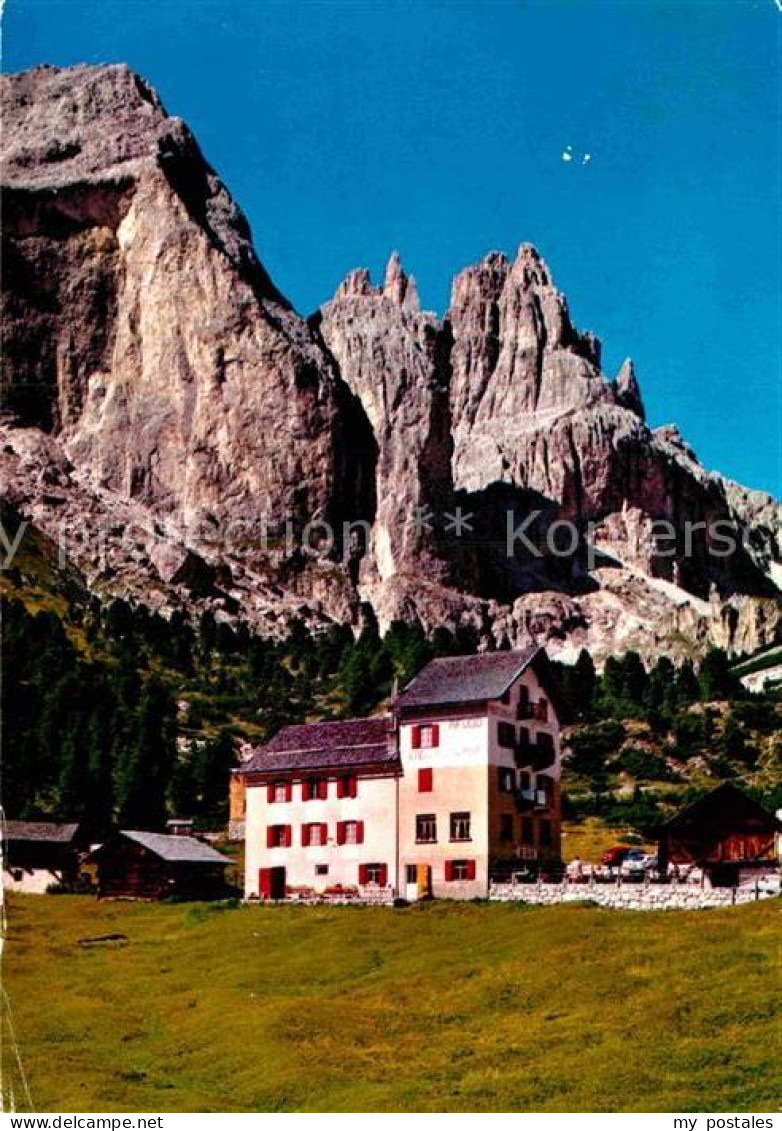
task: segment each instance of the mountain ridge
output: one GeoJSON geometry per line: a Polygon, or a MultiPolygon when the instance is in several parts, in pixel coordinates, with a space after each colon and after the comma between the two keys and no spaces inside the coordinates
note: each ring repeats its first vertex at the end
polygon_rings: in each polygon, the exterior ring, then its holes
{"type": "Polygon", "coordinates": [[[317,627],[335,620],[358,625],[368,602],[383,626],[398,618],[478,627],[487,647],[538,639],[563,656],[586,644],[599,658],[621,644],[680,656],[686,636],[696,651],[712,642],[748,652],[779,637],[779,507],[774,499],[705,471],[674,429],[647,426],[639,383],[629,358],[613,380],[602,372],[599,339],[577,329],[544,261],[532,245],[522,244],[514,261],[495,251],[455,276],[449,310],[441,317],[421,310],[415,285],[393,253],[379,287],[362,268],[352,272],[320,310],[303,319],[277,289],[254,250],[248,223],[182,121],[169,117],[151,86],[123,65],[42,68],[3,78],[6,241],[4,399],[0,461],[4,495],[21,519],[60,539],[92,588],[137,599],[162,610],[207,608],[277,635],[298,617],[317,627]],[[710,532],[719,521],[738,524],[744,544],[728,561],[714,556],[710,532]],[[540,557],[521,546],[502,552],[507,523],[515,528],[534,510],[540,557]],[[569,558],[552,551],[550,532],[564,521],[574,524],[579,543],[569,558]],[[654,525],[671,523],[676,553],[668,556],[654,525]],[[448,530],[455,513],[473,515],[473,529],[448,530]],[[689,556],[681,550],[688,523],[695,529],[689,556]]]}

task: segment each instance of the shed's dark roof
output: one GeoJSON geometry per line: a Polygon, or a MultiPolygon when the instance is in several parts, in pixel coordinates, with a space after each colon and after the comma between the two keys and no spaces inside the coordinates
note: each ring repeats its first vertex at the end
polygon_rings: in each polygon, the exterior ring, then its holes
{"type": "Polygon", "coordinates": [[[522,650],[493,652],[474,655],[436,659],[430,662],[406,687],[396,700],[396,708],[402,708],[479,702],[499,698],[530,663],[540,650],[539,646],[532,645],[522,650]]]}
{"type": "Polygon", "coordinates": [[[128,830],[121,830],[120,835],[141,845],[157,856],[169,862],[178,862],[212,864],[229,864],[230,860],[203,842],[191,837],[170,835],[144,831],[128,830]]]}
{"type": "Polygon", "coordinates": [[[33,822],[11,820],[5,822],[3,828],[5,840],[12,841],[45,842],[67,844],[73,841],[79,828],[78,823],[33,822]]]}
{"type": "Polygon", "coordinates": [[[730,783],[723,783],[703,797],[688,805],[661,826],[661,830],[692,830],[704,826],[710,831],[721,830],[726,824],[739,826],[745,823],[769,832],[782,827],[776,816],[741,790],[730,783]]]}
{"type": "Polygon", "coordinates": [[[241,773],[338,768],[352,766],[395,763],[399,760],[395,744],[389,741],[392,731],[392,724],[389,715],[376,717],[285,726],[264,745],[257,748],[241,769],[241,773]]]}

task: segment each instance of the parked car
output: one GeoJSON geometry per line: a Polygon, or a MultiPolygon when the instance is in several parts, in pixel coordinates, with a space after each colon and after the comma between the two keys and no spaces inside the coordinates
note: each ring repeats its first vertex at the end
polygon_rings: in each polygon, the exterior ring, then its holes
{"type": "Polygon", "coordinates": [[[643,875],[656,869],[657,865],[657,858],[656,854],[648,854],[637,848],[632,848],[627,853],[619,868],[623,875],[643,875]]]}
{"type": "Polygon", "coordinates": [[[619,867],[631,851],[641,851],[633,849],[626,845],[614,845],[605,852],[601,858],[601,862],[608,867],[619,867]]]}

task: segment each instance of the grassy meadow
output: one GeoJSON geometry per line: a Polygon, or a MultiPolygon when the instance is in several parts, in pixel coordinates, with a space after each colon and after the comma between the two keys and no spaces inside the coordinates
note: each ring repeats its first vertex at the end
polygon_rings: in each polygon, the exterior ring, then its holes
{"type": "MultiPolygon", "coordinates": [[[[34,1108],[40,1111],[585,1111],[754,1111],[771,1109],[782,1092],[775,1004],[780,989],[779,910],[774,903],[692,913],[613,913],[583,904],[550,908],[442,902],[408,909],[255,907],[98,902],[90,897],[11,896],[3,977],[34,1108]],[[125,936],[113,942],[87,941],[110,933],[125,936]]],[[[8,1032],[3,1033],[3,1086],[22,1110],[24,1097],[8,1032]]]]}

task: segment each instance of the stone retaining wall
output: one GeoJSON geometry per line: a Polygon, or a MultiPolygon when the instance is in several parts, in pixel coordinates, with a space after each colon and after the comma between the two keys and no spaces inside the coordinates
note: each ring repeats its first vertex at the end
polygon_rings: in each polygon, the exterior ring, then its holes
{"type": "Polygon", "coordinates": [[[753,902],[757,899],[774,898],[767,893],[756,893],[754,887],[731,889],[709,889],[694,885],[678,884],[665,885],[564,883],[516,884],[491,884],[489,898],[494,901],[513,901],[547,905],[571,902],[591,902],[605,907],[636,910],[699,909],[728,906],[753,902]]]}

